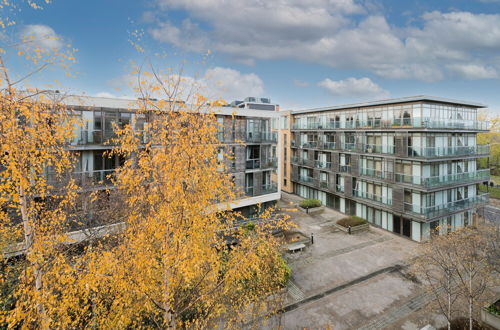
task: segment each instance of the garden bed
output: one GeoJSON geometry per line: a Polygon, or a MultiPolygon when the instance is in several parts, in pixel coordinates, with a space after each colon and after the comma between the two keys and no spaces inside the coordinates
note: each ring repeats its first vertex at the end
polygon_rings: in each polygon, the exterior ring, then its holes
{"type": "Polygon", "coordinates": [[[363,231],[365,231],[369,229],[369,224],[366,220],[359,217],[354,216],[348,217],[338,220],[336,224],[335,223],[335,227],[345,232],[349,232],[349,226],[350,228],[351,233],[353,233],[363,231]]]}
{"type": "Polygon", "coordinates": [[[305,199],[299,203],[298,207],[302,212],[310,214],[320,213],[324,210],[324,206],[322,206],[320,201],[315,199],[305,199]]]}

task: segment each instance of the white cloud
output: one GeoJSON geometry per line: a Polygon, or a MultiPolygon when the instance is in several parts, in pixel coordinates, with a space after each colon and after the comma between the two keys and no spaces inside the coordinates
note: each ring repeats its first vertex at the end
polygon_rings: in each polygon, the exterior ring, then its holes
{"type": "Polygon", "coordinates": [[[135,99],[134,97],[126,96],[125,95],[121,96],[116,95],[108,92],[100,92],[95,94],[95,97],[110,98],[127,99],[135,99]]]}
{"type": "Polygon", "coordinates": [[[41,48],[49,50],[54,50],[61,49],[64,45],[62,38],[50,27],[46,25],[26,25],[21,29],[20,34],[21,40],[24,41],[23,47],[28,49],[41,48]]]}
{"type": "MultiPolygon", "coordinates": [[[[203,52],[209,49],[229,55],[238,62],[250,64],[263,59],[294,59],[326,65],[336,68],[366,70],[380,76],[393,79],[415,79],[427,81],[434,81],[457,75],[457,68],[472,64],[500,71],[500,19],[500,14],[476,14],[468,12],[430,12],[411,20],[408,26],[394,26],[389,24],[384,16],[372,12],[367,4],[351,0],[282,0],[259,2],[251,0],[157,0],[160,10],[185,10],[190,16],[177,27],[170,22],[159,23],[150,32],[155,39],[172,44],[186,50],[203,52]],[[199,26],[208,26],[209,33],[199,26]]],[[[490,74],[462,74],[461,78],[476,79],[490,74]]]]}
{"type": "Polygon", "coordinates": [[[474,64],[456,64],[448,66],[450,70],[467,79],[487,79],[498,78],[498,72],[495,68],[491,67],[486,67],[482,65],[474,64]]]}
{"type": "MultiPolygon", "coordinates": [[[[180,98],[184,99],[188,97],[187,95],[192,88],[210,99],[216,99],[221,98],[229,102],[236,99],[241,99],[248,96],[263,96],[264,90],[264,84],[261,78],[254,73],[245,74],[231,68],[215,67],[206,70],[200,77],[181,76],[180,78],[182,86],[178,89],[183,92],[180,98]]],[[[137,86],[138,76],[131,74],[125,74],[108,81],[108,85],[119,91],[130,94],[133,88],[137,86]]],[[[109,93],[100,93],[104,98],[106,94],[113,95],[109,93]]],[[[175,76],[175,79],[180,76],[175,76]]]]}
{"type": "Polygon", "coordinates": [[[342,80],[334,81],[328,78],[327,78],[317,84],[327,90],[331,94],[336,96],[353,97],[363,97],[367,98],[372,97],[388,97],[389,93],[371,80],[371,79],[366,77],[357,79],[358,78],[351,78],[353,77],[342,80]]]}

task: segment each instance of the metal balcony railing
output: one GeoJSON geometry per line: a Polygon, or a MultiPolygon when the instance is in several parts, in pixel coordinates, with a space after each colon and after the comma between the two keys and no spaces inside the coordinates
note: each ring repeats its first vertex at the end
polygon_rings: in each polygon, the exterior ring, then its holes
{"type": "Polygon", "coordinates": [[[305,123],[295,122],[291,129],[301,129],[305,130],[316,129],[340,129],[344,128],[348,129],[357,128],[427,128],[469,130],[489,130],[489,122],[485,121],[471,120],[465,120],[451,119],[447,120],[430,118],[422,118],[418,117],[416,118],[389,119],[373,118],[365,120],[339,121],[317,121],[305,123]]]}
{"type": "Polygon", "coordinates": [[[473,207],[482,204],[487,203],[489,198],[489,194],[482,194],[471,197],[439,205],[423,207],[423,206],[404,202],[405,211],[431,218],[451,213],[473,207]]]}
{"type": "Polygon", "coordinates": [[[396,182],[418,185],[426,187],[434,187],[456,183],[458,183],[481,180],[487,181],[490,177],[490,169],[483,169],[472,172],[459,173],[441,176],[425,177],[409,175],[402,174],[396,173],[396,182]]]}
{"type": "Polygon", "coordinates": [[[490,145],[477,145],[475,146],[466,146],[444,147],[408,147],[408,155],[412,157],[423,157],[427,158],[432,157],[455,156],[478,155],[489,155],[490,151],[490,145]]]}
{"type": "Polygon", "coordinates": [[[367,199],[388,205],[392,205],[392,199],[385,196],[381,196],[370,193],[357,190],[353,190],[353,195],[356,197],[367,199]]]}

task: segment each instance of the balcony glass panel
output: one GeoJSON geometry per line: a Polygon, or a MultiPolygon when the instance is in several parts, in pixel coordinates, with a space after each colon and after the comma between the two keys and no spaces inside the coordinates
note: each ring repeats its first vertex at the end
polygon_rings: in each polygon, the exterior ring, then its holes
{"type": "Polygon", "coordinates": [[[396,181],[398,182],[424,186],[429,187],[439,186],[448,184],[457,183],[480,180],[489,180],[490,174],[490,169],[484,169],[482,170],[478,170],[474,172],[469,172],[456,174],[452,174],[443,176],[425,177],[416,176],[401,174],[396,174],[396,181]]]}
{"type": "Polygon", "coordinates": [[[445,147],[408,147],[408,155],[414,157],[431,157],[454,156],[477,155],[485,155],[489,154],[489,145],[479,145],[475,146],[467,146],[445,147]]]}
{"type": "Polygon", "coordinates": [[[434,217],[458,211],[475,206],[480,204],[487,203],[489,198],[488,194],[482,194],[476,196],[439,205],[426,207],[409,203],[405,203],[405,211],[425,216],[426,217],[434,217]]]}
{"type": "Polygon", "coordinates": [[[353,195],[357,197],[363,198],[371,200],[388,205],[392,205],[392,199],[389,198],[385,196],[381,196],[357,190],[353,190],[353,195]]]}

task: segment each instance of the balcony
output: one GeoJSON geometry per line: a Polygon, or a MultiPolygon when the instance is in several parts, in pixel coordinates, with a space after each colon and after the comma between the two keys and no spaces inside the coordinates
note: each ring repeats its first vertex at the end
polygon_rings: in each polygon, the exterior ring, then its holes
{"type": "Polygon", "coordinates": [[[331,150],[335,150],[336,148],[336,143],[334,142],[322,142],[321,145],[320,149],[331,150]]]}
{"type": "Polygon", "coordinates": [[[362,198],[374,201],[380,203],[388,205],[392,205],[392,199],[389,198],[385,196],[381,196],[370,193],[357,190],[353,190],[353,196],[362,198]]]}
{"type": "Polygon", "coordinates": [[[408,156],[413,157],[420,157],[429,158],[433,157],[456,156],[479,155],[489,155],[490,151],[489,145],[478,145],[474,146],[467,146],[445,147],[408,147],[408,156]]]}
{"type": "Polygon", "coordinates": [[[339,165],[339,172],[346,173],[351,173],[351,165],[339,165]]]}
{"type": "Polygon", "coordinates": [[[342,150],[351,151],[355,151],[356,149],[356,144],[354,143],[343,143],[341,144],[341,148],[342,150]]]}
{"type": "Polygon", "coordinates": [[[458,211],[464,210],[481,204],[487,203],[489,198],[488,194],[483,194],[447,203],[439,205],[426,207],[405,202],[404,205],[405,211],[426,217],[431,218],[448,214],[458,211]]]}
{"type": "Polygon", "coordinates": [[[246,169],[260,169],[261,167],[261,160],[259,159],[253,159],[251,160],[246,160],[246,169]]]}
{"type": "Polygon", "coordinates": [[[68,182],[70,177],[75,180],[75,182],[78,186],[82,187],[94,185],[100,186],[101,185],[108,185],[112,184],[112,177],[115,172],[115,169],[108,169],[106,170],[85,171],[73,172],[69,175],[64,175],[61,177],[57,177],[55,173],[49,173],[45,175],[48,184],[53,185],[64,184],[68,182]]]}
{"type": "Polygon", "coordinates": [[[315,168],[324,169],[331,169],[331,162],[330,162],[315,160],[314,162],[314,166],[315,168]]]}
{"type": "Polygon", "coordinates": [[[73,141],[72,145],[76,145],[80,146],[87,145],[100,145],[105,143],[112,139],[117,137],[114,131],[90,130],[81,130],[79,129],[76,137],[73,141]]]}
{"type": "Polygon", "coordinates": [[[366,120],[338,121],[329,121],[325,122],[321,121],[317,121],[306,123],[295,123],[292,128],[298,130],[327,129],[336,129],[373,128],[385,128],[389,129],[393,128],[415,128],[438,129],[472,130],[480,130],[485,131],[489,129],[489,123],[485,121],[471,120],[446,120],[430,118],[418,118],[389,119],[373,118],[366,120]]]}
{"type": "Polygon", "coordinates": [[[363,147],[364,152],[369,153],[377,153],[394,154],[394,150],[395,150],[393,145],[380,145],[368,144],[364,144],[363,147]]]}
{"type": "Polygon", "coordinates": [[[267,158],[262,160],[258,159],[246,160],[246,169],[259,169],[276,168],[277,166],[277,162],[276,158],[267,158]]]}
{"type": "Polygon", "coordinates": [[[247,132],[246,137],[246,142],[255,143],[276,143],[277,141],[277,133],[275,132],[247,132]]]}
{"type": "Polygon", "coordinates": [[[381,171],[375,169],[367,168],[361,168],[361,175],[377,178],[382,179],[392,179],[392,174],[391,172],[381,171]]]}
{"type": "Polygon", "coordinates": [[[489,180],[490,174],[490,169],[484,169],[482,170],[478,170],[474,172],[469,172],[453,174],[442,176],[425,177],[409,175],[401,174],[396,173],[396,182],[405,183],[414,185],[418,185],[426,187],[435,187],[447,185],[457,183],[464,183],[472,181],[484,180],[485,181],[489,180]]]}
{"type": "Polygon", "coordinates": [[[299,165],[308,166],[312,167],[313,165],[313,161],[311,160],[306,159],[298,157],[292,157],[292,163],[299,165]]]}
{"type": "Polygon", "coordinates": [[[261,167],[262,169],[273,168],[277,168],[277,159],[275,158],[265,158],[261,163],[261,167]]]}
{"type": "Polygon", "coordinates": [[[337,184],[336,187],[336,191],[339,192],[343,193],[344,191],[344,185],[337,184]]]}
{"type": "Polygon", "coordinates": [[[312,183],[314,181],[313,177],[303,175],[299,175],[298,177],[298,181],[300,182],[307,183],[312,183]]]}

